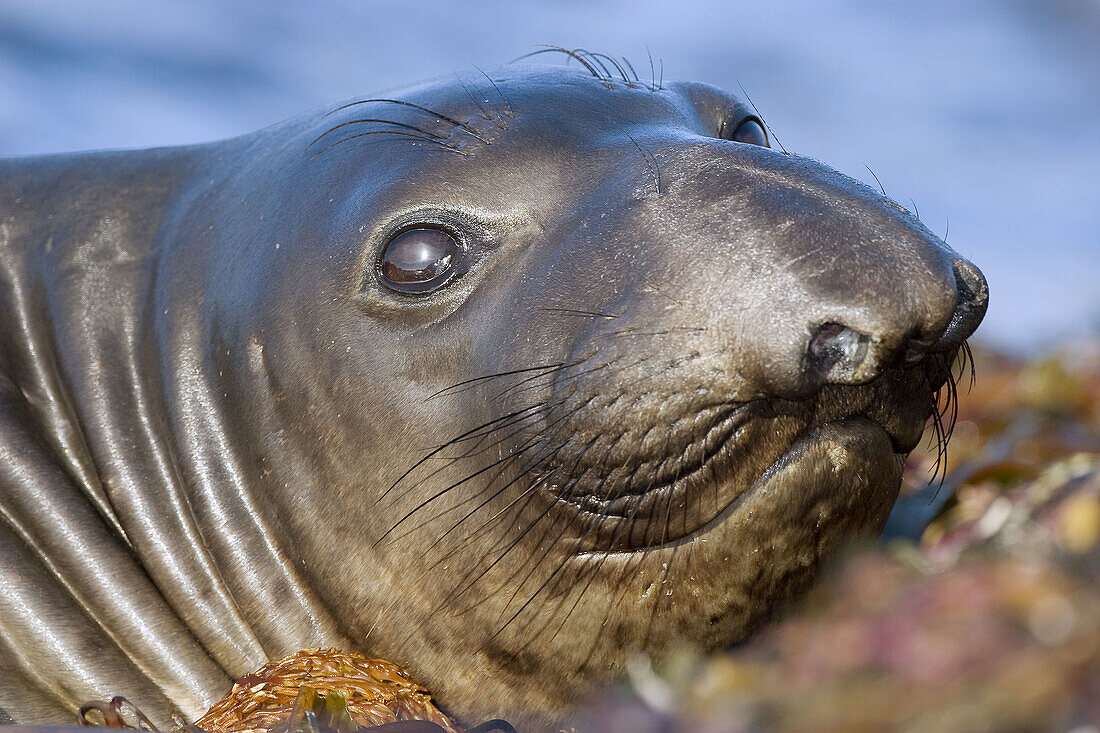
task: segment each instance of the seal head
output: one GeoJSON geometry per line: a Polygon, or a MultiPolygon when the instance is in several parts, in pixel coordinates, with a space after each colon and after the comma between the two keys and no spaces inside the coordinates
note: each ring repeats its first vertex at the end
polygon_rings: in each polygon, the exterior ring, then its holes
{"type": "Polygon", "coordinates": [[[699,83],[650,85],[551,66],[522,65],[432,82],[384,99],[357,100],[238,139],[189,148],[3,162],[1,414],[4,467],[0,633],[19,670],[0,685],[0,705],[21,722],[58,722],[61,709],[104,694],[125,694],[157,721],[198,715],[235,678],[271,658],[310,646],[344,646],[405,666],[459,717],[545,721],[564,713],[585,691],[614,678],[629,655],[643,652],[659,665],[681,648],[715,649],[745,637],[777,605],[805,587],[825,556],[881,529],[899,488],[901,461],[922,435],[956,352],[984,315],[988,289],[981,274],[897,203],[815,161],[771,149],[754,111],[732,95],[699,83]]]}

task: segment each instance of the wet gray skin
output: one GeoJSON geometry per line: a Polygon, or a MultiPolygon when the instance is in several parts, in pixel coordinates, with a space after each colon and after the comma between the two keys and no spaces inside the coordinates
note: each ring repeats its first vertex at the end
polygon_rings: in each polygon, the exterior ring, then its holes
{"type": "Polygon", "coordinates": [[[483,75],[473,72],[312,113],[247,136],[203,146],[0,160],[0,559],[0,708],[22,723],[69,723],[79,702],[124,694],[160,725],[197,717],[239,677],[270,659],[307,647],[333,646],[391,659],[429,687],[440,704],[466,721],[501,716],[523,723],[546,722],[616,675],[630,653],[645,652],[658,666],[681,649],[715,650],[745,637],[780,603],[807,586],[822,559],[844,543],[878,533],[899,491],[901,459],[919,440],[950,360],[984,315],[987,290],[982,275],[893,201],[813,160],[769,149],[745,102],[704,84],[607,81],[561,66],[513,65],[483,75]]]}

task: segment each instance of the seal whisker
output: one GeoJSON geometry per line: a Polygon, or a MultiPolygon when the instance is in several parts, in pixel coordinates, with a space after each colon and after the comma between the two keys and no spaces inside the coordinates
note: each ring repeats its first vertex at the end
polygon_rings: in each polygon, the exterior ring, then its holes
{"type": "Polygon", "coordinates": [[[883,197],[887,197],[887,194],[881,182],[878,177],[870,167],[865,163],[863,163],[864,166],[872,176],[878,186],[881,193],[883,197]]]}
{"type": "MultiPolygon", "coordinates": [[[[484,528],[492,525],[492,520],[485,523],[473,533],[465,536],[460,542],[420,571],[419,575],[411,579],[411,582],[418,583],[427,578],[442,565],[453,557],[481,533],[484,528]]],[[[477,507],[435,540],[425,551],[426,555],[436,548],[441,542],[446,537],[456,528],[476,513],[477,509],[484,506],[496,496],[527,475],[526,469],[477,506],[477,507]]],[[[446,609],[453,594],[453,590],[442,602],[431,610],[429,615],[435,615],[446,609]]],[[[386,605],[383,611],[376,618],[380,620],[393,610],[401,599],[397,597],[386,605]]],[[[404,646],[415,632],[410,628],[409,632],[405,637],[405,641],[399,646],[404,646]]],[[[520,500],[522,495],[508,505],[513,505],[520,500]]],[[[371,633],[378,622],[376,621],[367,635],[371,633]]],[[[540,457],[531,463],[536,464],[542,459],[540,457]]],[[[466,572],[465,578],[469,578],[471,570],[466,572]]],[[[529,485],[525,494],[532,490],[529,485]]],[[[506,511],[507,506],[503,511],[498,513],[494,517],[506,511]]]]}
{"type": "MultiPolygon", "coordinates": [[[[575,474],[576,469],[584,457],[599,441],[602,436],[596,436],[585,445],[572,460],[566,474],[573,477],[556,492],[555,500],[562,501],[579,482],[582,474],[575,474]]],[[[556,544],[573,523],[584,511],[584,506],[578,503],[575,507],[575,512],[569,521],[562,523],[562,529],[551,545],[556,544]]],[[[522,587],[535,568],[531,567],[526,575],[515,587],[508,603],[514,601],[522,587]]],[[[545,485],[554,474],[553,470],[538,482],[545,485]]],[[[596,493],[607,479],[606,475],[600,479],[595,489],[596,493]]],[[[614,446],[612,445],[606,448],[603,455],[604,461],[614,446]]],[[[583,541],[588,535],[592,528],[588,528],[578,541],[583,541]]],[[[542,546],[542,539],[540,539],[537,546],[542,546]]],[[[510,582],[511,577],[505,581],[510,582]]],[[[562,446],[566,445],[568,440],[562,446]]]]}
{"type": "Polygon", "coordinates": [[[609,61],[620,75],[623,81],[628,87],[633,88],[635,86],[632,80],[622,65],[618,61],[608,54],[600,52],[593,54],[602,57],[609,61]]]}
{"type": "MultiPolygon", "coordinates": [[[[599,63],[601,58],[607,61],[617,70],[623,82],[632,87],[631,80],[626,73],[622,65],[607,53],[599,52],[586,51],[582,49],[577,49],[599,63]]],[[[611,75],[607,67],[600,63],[601,68],[603,68],[608,79],[610,80],[611,75]]]]}
{"type": "MultiPolygon", "coordinates": [[[[554,374],[554,379],[551,386],[556,387],[575,381],[592,373],[606,369],[610,369],[609,374],[614,374],[627,369],[640,365],[653,358],[653,355],[646,355],[633,362],[623,365],[619,365],[612,367],[612,362],[603,362],[591,368],[578,372],[573,372],[566,376],[562,376],[561,372],[554,374]]],[[[513,395],[519,394],[533,387],[531,385],[513,393],[513,395]]],[[[514,388],[509,388],[506,392],[510,390],[514,388]]]]}
{"type": "Polygon", "coordinates": [[[387,124],[418,132],[428,137],[442,141],[447,139],[447,137],[425,130],[414,125],[378,118],[364,118],[344,122],[336,125],[330,128],[313,139],[303,150],[303,152],[307,151],[322,139],[331,133],[341,128],[355,124],[372,123],[387,124]]]}
{"type": "MultiPolygon", "coordinates": [[[[554,637],[558,633],[584,597],[602,568],[612,554],[612,549],[624,532],[632,529],[635,516],[641,504],[641,497],[637,496],[632,502],[633,508],[615,527],[608,541],[608,547],[594,563],[583,586],[581,586],[572,605],[555,632],[554,637]]],[[[626,589],[624,582],[631,572],[631,562],[637,557],[639,562],[645,557],[646,551],[634,553],[624,564],[624,569],[615,583],[625,586],[620,598],[625,595],[626,589]]],[[[590,528],[598,530],[607,521],[612,520],[611,516],[601,516],[589,521],[590,528]]],[[[532,636],[524,646],[525,649],[536,637],[532,636]]],[[[610,604],[605,621],[609,616],[614,604],[610,604]]],[[[564,605],[565,596],[559,604],[559,608],[564,605]]],[[[596,628],[602,628],[605,624],[601,624],[596,628]]],[[[527,602],[529,603],[534,600],[534,596],[527,602]]],[[[547,621],[540,630],[545,629],[547,621]]],[[[598,643],[598,636],[594,643],[598,643]]],[[[554,616],[550,613],[549,618],[554,616]]]]}
{"type": "MultiPolygon", "coordinates": [[[[566,555],[550,575],[507,621],[495,631],[490,638],[494,638],[505,630],[510,625],[545,591],[555,592],[563,577],[558,575],[575,556],[566,555]]],[[[525,648],[545,629],[552,619],[557,617],[557,610],[563,607],[572,595],[576,595],[573,604],[559,625],[557,633],[584,596],[592,581],[596,576],[597,572],[589,572],[587,583],[574,594],[567,592],[561,594],[553,613],[544,614],[545,619],[540,627],[520,649],[525,648]]],[[[604,523],[613,518],[609,516],[599,516],[588,520],[586,530],[577,540],[579,544],[602,527],[604,523]]],[[[624,528],[630,525],[629,520],[623,520],[615,529],[609,542],[613,545],[624,528]]],[[[510,602],[514,600],[534,569],[534,567],[521,582],[517,584],[510,602]]],[[[604,553],[597,564],[597,569],[609,557],[611,553],[604,553]]],[[[538,620],[535,616],[527,625],[520,629],[521,633],[538,620]]],[[[584,510],[579,506],[572,521],[577,520],[584,510]]],[[[642,499],[638,497],[633,502],[637,508],[640,504],[642,499]]],[[[551,545],[560,540],[564,530],[551,545]]]]}
{"type": "MultiPolygon", "coordinates": [[[[478,450],[469,452],[465,454],[449,459],[448,465],[452,465],[456,461],[465,459],[485,452],[491,448],[508,440],[523,432],[527,428],[523,427],[508,434],[500,437],[492,443],[478,450]]],[[[490,488],[493,483],[507,467],[508,458],[517,456],[518,452],[504,457],[498,460],[494,465],[502,467],[499,472],[489,479],[486,488],[490,488]]],[[[460,503],[421,523],[417,527],[422,526],[427,523],[456,510],[473,499],[472,497],[460,503]]],[[[426,477],[425,481],[432,478],[448,466],[441,466],[426,477]]],[[[564,416],[550,424],[552,427],[569,416],[564,416]]],[[[545,456],[540,456],[535,462],[532,467],[537,466],[540,461],[544,460],[545,456]]],[[[395,537],[395,541],[403,537],[407,532],[403,534],[395,537]]],[[[525,472],[531,469],[524,469],[525,472]]],[[[448,488],[454,488],[453,486],[448,488]]]]}
{"type": "Polygon", "coordinates": [[[548,376],[552,379],[551,385],[559,384],[558,380],[560,377],[561,373],[583,362],[578,361],[567,364],[564,364],[561,368],[534,375],[521,380],[499,392],[492,396],[494,400],[498,400],[508,396],[514,397],[534,388],[539,380],[548,376]]]}
{"type": "Polygon", "coordinates": [[[562,47],[546,44],[538,44],[543,47],[538,50],[522,55],[512,60],[510,63],[514,63],[537,55],[548,53],[560,53],[576,60],[589,71],[592,76],[603,83],[609,88],[608,80],[605,76],[601,75],[595,67],[576,52],[562,47]]]}
{"type": "Polygon", "coordinates": [[[488,121],[491,121],[495,119],[494,115],[489,114],[482,105],[482,104],[470,90],[459,74],[456,71],[455,76],[457,81],[478,109],[482,118],[488,121]]]}
{"type": "MultiPolygon", "coordinates": [[[[457,456],[449,456],[443,457],[446,463],[433,470],[421,480],[420,485],[436,476],[454,463],[488,451],[495,446],[507,441],[523,432],[527,428],[521,427],[509,433],[501,436],[487,446],[481,447],[481,441],[488,437],[491,433],[484,436],[471,448],[464,453],[457,456]]],[[[537,413],[530,413],[514,420],[511,424],[515,424],[537,413]]],[[[409,488],[402,496],[394,500],[394,504],[411,491],[415,491],[417,486],[409,488]]]]}
{"type": "MultiPolygon", "coordinates": [[[[476,439],[478,447],[482,440],[499,431],[514,424],[528,420],[559,405],[560,403],[539,402],[527,408],[510,414],[506,417],[510,419],[491,428],[479,428],[474,432],[449,441],[446,445],[451,445],[476,439]]],[[[467,457],[470,453],[465,453],[458,457],[467,457]]]]}
{"type": "MultiPolygon", "coordinates": [[[[492,524],[495,519],[517,503],[526,495],[531,494],[541,479],[538,479],[530,484],[521,495],[470,534],[424,569],[412,580],[417,583],[428,577],[440,566],[452,558],[483,531],[492,524]]],[[[455,524],[432,543],[424,552],[430,552],[436,548],[443,539],[490,501],[509,487],[523,478],[528,474],[528,468],[523,471],[455,524]]],[[[380,619],[393,610],[401,599],[399,595],[388,604],[378,617],[380,619]]],[[[445,609],[449,601],[445,600],[431,611],[431,616],[445,609]]],[[[546,457],[542,455],[533,461],[531,465],[536,465],[546,457]]],[[[416,632],[412,628],[406,637],[406,641],[416,632]]],[[[554,451],[549,454],[555,454],[560,447],[554,451]]],[[[469,577],[470,571],[464,577],[469,577]]]]}
{"type": "MultiPolygon", "coordinates": [[[[506,630],[531,604],[540,595],[552,584],[569,562],[569,556],[561,560],[553,571],[512,615],[490,635],[489,640],[493,640],[506,630]]],[[[558,603],[558,609],[562,606],[569,595],[565,595],[558,603]]],[[[529,578],[534,569],[533,566],[524,580],[529,578]]],[[[523,581],[516,588],[517,593],[523,581]]]]}
{"type": "Polygon", "coordinates": [[[611,82],[613,79],[609,69],[597,55],[583,48],[575,48],[573,52],[589,60],[594,66],[598,66],[601,72],[600,78],[605,81],[611,82]]]}
{"type": "MultiPolygon", "coordinates": [[[[520,532],[494,560],[485,567],[474,577],[460,587],[456,587],[447,597],[443,606],[436,610],[442,610],[442,608],[453,604],[466,593],[470,590],[498,564],[525,538],[527,534],[547,516],[553,507],[553,503],[548,503],[544,509],[520,532]]],[[[468,612],[480,604],[476,603],[474,605],[463,608],[455,612],[455,615],[460,615],[468,612]]],[[[466,578],[477,569],[475,568],[467,574],[466,578]]]]}
{"type": "MultiPolygon", "coordinates": [[[[936,458],[930,473],[929,484],[936,482],[937,476],[941,475],[941,468],[946,474],[945,461],[946,457],[943,437],[944,435],[944,428],[941,416],[938,411],[933,411],[931,418],[933,433],[929,440],[929,445],[936,445],[936,458]]],[[[933,494],[932,499],[935,499],[942,484],[942,475],[937,485],[937,490],[933,494]]]]}
{"type": "MultiPolygon", "coordinates": [[[[554,502],[549,502],[540,515],[533,520],[528,525],[512,543],[507,546],[494,562],[484,569],[464,587],[455,589],[448,597],[448,601],[456,600],[469,590],[512,550],[525,535],[546,516],[554,506],[554,502]]],[[[506,507],[500,511],[474,532],[479,533],[488,525],[504,515],[509,508],[522,500],[523,504],[519,509],[520,514],[536,493],[539,487],[545,484],[549,476],[536,477],[524,492],[506,507]]],[[[552,458],[569,442],[566,440],[556,447],[546,458],[552,458]]],[[[511,531],[501,533],[501,540],[489,550],[494,550],[505,542],[511,531]]],[[[559,499],[573,484],[571,483],[558,492],[559,499]]],[[[465,582],[476,569],[476,567],[466,574],[462,582],[465,582]]],[[[472,537],[468,536],[463,542],[463,544],[472,537]]],[[[470,607],[461,612],[466,612],[474,607],[470,607]]],[[[541,538],[537,546],[541,546],[541,538]]],[[[530,468],[536,468],[537,464],[530,468]]],[[[508,577],[514,577],[515,573],[508,577]]],[[[505,579],[505,584],[509,581],[505,579]]]]}
{"type": "Polygon", "coordinates": [[[946,430],[944,436],[944,456],[946,461],[947,448],[953,434],[957,423],[959,406],[957,384],[956,378],[949,372],[948,377],[941,389],[946,391],[946,395],[943,407],[942,416],[946,418],[946,430]]]}
{"type": "Polygon", "coordinates": [[[631,134],[625,133],[642,155],[648,166],[652,166],[655,184],[655,194],[659,196],[661,193],[661,176],[659,164],[656,158],[652,153],[648,153],[631,134]]]}
{"type": "MultiPolygon", "coordinates": [[[[447,598],[447,605],[454,603],[470,590],[495,567],[507,557],[519,544],[528,533],[541,523],[551,511],[553,504],[549,502],[546,507],[516,536],[492,562],[478,573],[470,582],[447,598]]],[[[456,611],[454,615],[460,615],[471,612],[479,606],[485,599],[481,599],[456,611]]],[[[496,637],[496,633],[490,636],[490,640],[496,637]]],[[[506,578],[503,583],[507,582],[506,578]]]]}
{"type": "MultiPolygon", "coordinates": [[[[461,436],[449,440],[433,448],[391,485],[390,490],[394,488],[411,473],[429,460],[442,460],[450,463],[468,456],[477,452],[484,452],[478,450],[483,440],[505,428],[531,418],[548,408],[545,402],[519,410],[468,431],[461,436]],[[439,455],[445,449],[470,440],[476,441],[473,447],[466,449],[466,452],[456,455],[439,455]],[[490,426],[503,420],[507,421],[498,425],[490,426]]],[[[439,469],[437,469],[421,480],[430,478],[436,474],[439,469]]]]}
{"type": "MultiPolygon", "coordinates": [[[[481,532],[486,525],[497,521],[505,515],[509,510],[522,502],[518,509],[517,516],[522,513],[535,495],[540,487],[546,484],[552,473],[545,475],[536,475],[520,495],[488,519],[474,532],[481,532]]],[[[521,475],[508,484],[510,485],[520,478],[530,476],[542,465],[556,457],[569,441],[566,439],[557,446],[541,455],[524,469],[521,475]]],[[[488,549],[494,550],[507,541],[508,532],[505,532],[494,546],[488,549]]],[[[575,410],[556,422],[555,424],[574,414],[575,410]]],[[[471,518],[472,514],[461,519],[459,524],[471,518]]]]}
{"type": "MultiPolygon", "coordinates": [[[[561,631],[586,595],[604,562],[609,555],[605,554],[586,575],[585,584],[576,586],[572,589],[573,602],[568,611],[560,615],[560,620],[553,633],[549,635],[549,640],[553,640],[561,631]]],[[[546,619],[543,623],[528,639],[519,649],[525,650],[544,633],[553,619],[559,616],[558,611],[564,606],[570,595],[566,593],[558,603],[552,614],[546,614],[546,619]]],[[[599,530],[608,517],[603,517],[590,523],[594,532],[599,530]]],[[[625,564],[628,568],[634,557],[630,557],[625,564]]],[[[563,561],[562,566],[573,558],[571,557],[563,561]]],[[[596,628],[604,628],[603,623],[596,628]]]]}
{"type": "Polygon", "coordinates": [[[571,51],[563,47],[547,44],[536,44],[541,49],[520,56],[512,60],[510,63],[514,63],[518,61],[538,55],[549,53],[560,53],[576,60],[589,71],[592,76],[604,82],[605,79],[594,66],[587,61],[575,51],[571,51]]]}
{"type": "Polygon", "coordinates": [[[478,70],[489,82],[493,87],[502,100],[507,116],[514,119],[516,115],[507,99],[500,89],[498,85],[481,67],[474,65],[474,68],[478,70]]]}
{"type": "Polygon", "coordinates": [[[408,138],[414,141],[419,141],[433,144],[452,153],[466,157],[468,154],[437,139],[429,137],[425,137],[408,132],[396,130],[377,130],[353,134],[343,138],[333,143],[322,148],[311,157],[311,160],[342,143],[348,142],[356,139],[374,135],[393,135],[408,138]]]}
{"type": "Polygon", "coordinates": [[[353,102],[342,105],[326,113],[326,117],[354,106],[373,103],[386,103],[404,106],[432,115],[441,121],[449,123],[462,129],[483,143],[489,144],[488,140],[479,135],[475,129],[468,124],[459,121],[449,116],[420,105],[401,100],[385,98],[373,98],[353,102]]]}
{"type": "MultiPolygon", "coordinates": [[[[948,445],[953,434],[958,415],[958,402],[957,379],[952,370],[953,363],[958,359],[965,359],[966,352],[961,345],[951,356],[936,353],[931,357],[942,363],[946,377],[943,385],[933,391],[932,396],[933,405],[930,417],[933,433],[930,437],[930,443],[936,446],[936,459],[932,469],[929,483],[935,482],[939,475],[939,484],[936,491],[933,495],[933,499],[946,478],[948,445]]],[[[927,373],[925,377],[926,384],[931,388],[927,373]]]]}
{"type": "Polygon", "coordinates": [[[682,302],[664,292],[654,283],[647,277],[643,275],[641,278],[644,283],[654,292],[679,306],[683,306],[682,302]]]}
{"type": "Polygon", "coordinates": [[[422,501],[382,534],[374,544],[376,546],[394,531],[398,527],[420,510],[450,491],[466,483],[480,475],[507,461],[511,460],[538,444],[538,440],[533,440],[510,454],[480,469],[460,480],[453,483],[422,501]]]}
{"type": "Polygon", "coordinates": [[[420,459],[404,473],[379,497],[379,502],[391,491],[422,464],[446,448],[475,434],[495,424],[509,419],[545,405],[545,403],[539,403],[513,412],[507,415],[489,421],[467,431],[461,435],[442,444],[431,450],[427,455],[420,459]]]}
{"type": "MultiPolygon", "coordinates": [[[[531,470],[547,459],[552,458],[564,447],[564,443],[556,449],[545,454],[539,456],[515,478],[485,500],[452,526],[431,544],[428,549],[433,549],[447,536],[491,501],[512,485],[528,475],[531,470]]],[[[487,519],[478,527],[473,530],[467,535],[452,549],[451,553],[457,552],[468,543],[477,537],[497,520],[520,502],[531,495],[537,487],[545,479],[539,478],[533,482],[518,496],[487,519]]]]}
{"type": "MultiPolygon", "coordinates": [[[[387,534],[414,514],[442,495],[495,467],[504,465],[541,442],[541,436],[538,436],[525,445],[492,463],[456,482],[425,500],[411,511],[389,530],[387,534]]],[[[569,412],[557,418],[547,426],[547,431],[572,416],[573,412],[569,412]]],[[[536,458],[532,465],[525,469],[519,476],[526,475],[533,468],[546,459],[546,455],[536,458]]],[[[483,491],[490,489],[492,484],[501,473],[497,473],[483,491]]],[[[460,524],[469,518],[469,515],[458,523],[460,524]]],[[[512,435],[520,433],[522,429],[517,431],[512,435]]],[[[498,493],[489,498],[494,498],[498,493]]],[[[385,535],[378,540],[384,539],[385,535]]]]}
{"type": "Polygon", "coordinates": [[[430,400],[464,386],[498,378],[535,371],[541,371],[556,370],[568,365],[565,361],[554,363],[505,371],[476,377],[461,381],[444,388],[428,396],[425,401],[430,400]]]}
{"type": "MultiPolygon", "coordinates": [[[[491,396],[489,400],[496,401],[510,394],[519,394],[531,388],[517,389],[526,385],[534,383],[545,377],[551,377],[569,369],[578,364],[579,362],[565,363],[558,366],[541,371],[539,371],[533,375],[520,380],[491,396]]],[[[457,392],[464,392],[480,385],[471,385],[465,387],[457,392]]]]}
{"type": "MultiPolygon", "coordinates": [[[[546,376],[550,376],[569,369],[575,364],[562,364],[556,368],[538,372],[528,377],[508,386],[503,390],[489,397],[489,400],[495,401],[523,385],[540,380],[546,376]]],[[[456,394],[474,389],[477,385],[467,386],[455,393],[456,394]]]]}
{"type": "MultiPolygon", "coordinates": [[[[625,529],[632,527],[634,517],[642,501],[642,494],[636,494],[627,499],[632,505],[630,512],[622,517],[612,533],[608,543],[609,552],[625,529]]],[[[514,620],[547,586],[549,582],[564,566],[570,558],[566,557],[554,572],[525,603],[496,633],[498,634],[514,620]]],[[[612,518],[608,515],[597,515],[588,521],[588,526],[583,534],[578,540],[578,544],[582,543],[590,534],[612,518]]],[[[578,502],[573,519],[566,524],[566,528],[584,512],[584,506],[578,502]]],[[[562,488],[558,495],[559,500],[565,496],[570,488],[577,483],[579,477],[573,479],[570,485],[562,488]]],[[[598,493],[609,477],[604,474],[592,491],[594,495],[598,493]]],[[[606,461],[610,453],[616,447],[613,442],[604,452],[602,461],[606,461]]],[[[629,486],[636,475],[632,475],[628,478],[626,493],[629,493],[629,486]]],[[[513,594],[513,600],[522,586],[521,582],[513,594]]],[[[596,441],[594,440],[585,447],[585,453],[596,441]]],[[[559,607],[564,604],[565,596],[559,603],[559,607]]],[[[607,557],[609,553],[605,553],[601,561],[607,557]]],[[[577,603],[582,597],[578,596],[577,603]]]]}
{"type": "Polygon", "coordinates": [[[630,61],[624,56],[620,57],[622,61],[629,69],[633,78],[633,81],[637,83],[641,83],[638,75],[636,71],[630,61]]]}
{"type": "MultiPolygon", "coordinates": [[[[583,377],[598,371],[609,368],[612,364],[609,362],[602,362],[596,366],[579,372],[573,372],[566,376],[562,376],[560,372],[554,374],[553,386],[559,386],[583,377]]],[[[643,356],[638,360],[630,364],[615,367],[611,373],[617,372],[645,362],[651,358],[650,356],[643,356]]],[[[527,390],[532,388],[532,386],[528,386],[523,389],[513,392],[513,396],[520,394],[527,390]]],[[[509,392],[519,385],[514,385],[498,395],[499,397],[509,392]]],[[[584,362],[578,362],[577,365],[584,362]]]]}
{"type": "MultiPolygon", "coordinates": [[[[522,512],[545,480],[543,476],[531,481],[519,495],[470,532],[451,549],[437,560],[436,565],[446,561],[454,556],[479,537],[510,511],[522,503],[517,511],[522,512]]],[[[531,469],[543,460],[554,457],[565,446],[564,442],[536,460],[523,472],[509,482],[448,530],[444,535],[448,535],[490,501],[509,487],[528,475],[531,469]]],[[[458,598],[478,581],[480,576],[464,589],[457,592],[457,585],[447,599],[458,598]]],[[[466,581],[476,569],[475,566],[459,580],[460,584],[466,581]]],[[[438,540],[433,542],[429,550],[440,544],[438,540]]]]}
{"type": "MultiPolygon", "coordinates": [[[[562,372],[567,371],[564,368],[548,374],[539,374],[520,381],[493,395],[493,399],[500,399],[506,396],[514,397],[536,388],[538,380],[545,376],[550,376],[552,380],[549,386],[554,387],[573,379],[600,369],[606,368],[607,364],[605,363],[579,373],[575,372],[568,377],[562,377],[562,372]]],[[[569,366],[580,365],[581,361],[569,366]]]]}
{"type": "MultiPolygon", "coordinates": [[[[505,490],[528,474],[531,469],[537,466],[549,457],[549,453],[543,453],[536,456],[527,467],[523,468],[516,477],[491,494],[471,510],[433,541],[425,550],[429,551],[435,549],[445,538],[505,490]]],[[[510,466],[512,459],[520,457],[518,453],[510,454],[496,464],[498,470],[486,482],[485,489],[474,494],[455,505],[446,509],[416,525],[417,529],[437,520],[441,519],[474,501],[482,494],[489,490],[510,466]]],[[[467,536],[448,552],[454,553],[471,538],[467,536]]],[[[394,542],[398,541],[414,530],[406,530],[405,532],[394,537],[394,542]]]]}
{"type": "Polygon", "coordinates": [[[629,328],[603,334],[600,334],[596,337],[613,338],[636,337],[653,337],[664,336],[676,333],[703,333],[707,331],[706,327],[696,326],[673,326],[657,331],[638,331],[633,328],[629,328]]]}
{"type": "Polygon", "coordinates": [[[455,456],[446,456],[445,459],[452,461],[470,458],[483,453],[511,437],[521,433],[527,426],[522,427],[503,436],[499,436],[491,442],[483,444],[487,439],[509,427],[528,421],[554,409],[563,403],[543,403],[538,409],[528,412],[479,435],[468,437],[454,444],[476,439],[476,443],[464,452],[455,456]]]}
{"type": "MultiPolygon", "coordinates": [[[[570,558],[567,554],[532,595],[489,637],[493,639],[519,617],[535,598],[545,590],[566,565],[570,558]]],[[[509,585],[513,586],[512,594],[503,606],[502,613],[498,620],[503,618],[503,614],[507,613],[506,609],[514,603],[520,592],[537,569],[537,565],[532,564],[528,567],[525,575],[517,582],[513,582],[521,570],[522,566],[500,582],[494,592],[498,592],[503,588],[509,585]]],[[[583,508],[578,505],[570,521],[561,522],[562,527],[546,549],[547,554],[561,539],[583,512],[583,508]]],[[[577,541],[582,543],[594,529],[594,523],[589,522],[589,526],[577,541]]],[[[538,540],[535,546],[541,549],[549,530],[538,540]]],[[[569,487],[563,487],[558,496],[563,496],[569,487]]]]}
{"type": "Polygon", "coordinates": [[[621,317],[622,314],[611,313],[613,314],[598,312],[574,309],[551,307],[540,307],[537,309],[546,312],[553,312],[568,315],[584,316],[598,318],[611,319],[621,317]]]}
{"type": "Polygon", "coordinates": [[[756,114],[757,118],[761,121],[766,129],[769,139],[774,139],[779,146],[782,152],[786,155],[790,155],[779,139],[775,134],[770,126],[747,92],[742,84],[738,80],[738,85],[745,97],[756,114]]]}
{"type": "Polygon", "coordinates": [[[960,374],[960,378],[969,366],[970,381],[967,389],[972,389],[975,383],[976,377],[975,361],[973,353],[968,341],[964,341],[960,348],[961,352],[961,357],[959,358],[960,374]]]}

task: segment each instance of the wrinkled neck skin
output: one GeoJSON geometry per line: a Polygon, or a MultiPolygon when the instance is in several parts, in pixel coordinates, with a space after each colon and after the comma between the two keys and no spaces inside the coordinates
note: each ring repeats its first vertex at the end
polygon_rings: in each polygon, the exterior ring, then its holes
{"type": "MultiPolygon", "coordinates": [[[[604,84],[574,71],[511,69],[493,73],[497,90],[479,105],[453,80],[415,89],[401,98],[440,112],[459,126],[407,106],[371,103],[304,117],[244,138],[146,159],[152,170],[169,171],[152,202],[115,207],[141,219],[141,232],[113,229],[105,236],[138,249],[113,267],[126,269],[125,309],[103,293],[69,346],[54,339],[64,387],[90,454],[77,470],[102,514],[124,534],[156,586],[222,674],[235,677],[267,658],[310,646],[337,646],[391,659],[427,685],[443,705],[468,720],[499,716],[539,725],[566,713],[584,691],[612,680],[632,652],[646,653],[658,665],[685,648],[710,651],[743,638],[777,606],[806,587],[823,558],[847,542],[877,535],[898,492],[901,459],[919,438],[952,354],[977,321],[959,326],[965,293],[984,310],[981,276],[898,205],[814,161],[716,137],[723,124],[751,115],[739,101],[706,86],[683,84],[660,90],[604,84]],[[443,226],[465,239],[470,271],[431,296],[388,292],[376,274],[379,253],[392,233],[416,225],[443,226]],[[863,361],[818,363],[808,357],[825,324],[840,324],[865,338],[863,361]],[[428,130],[424,138],[317,136],[337,126],[365,131],[381,117],[428,130]]],[[[72,328],[73,296],[47,326],[56,333],[72,328]]],[[[191,716],[203,695],[190,692],[180,707],[191,716]]],[[[46,292],[74,287],[56,276],[46,292]]]]}
{"type": "Polygon", "coordinates": [[[6,604],[0,611],[0,644],[12,664],[0,689],[0,710],[18,721],[70,724],[80,703],[123,693],[161,725],[195,717],[228,689],[229,682],[273,658],[307,646],[351,646],[297,568],[292,546],[277,539],[277,518],[263,512],[256,501],[264,459],[237,424],[225,387],[237,375],[222,371],[216,300],[204,295],[227,268],[216,248],[234,245],[198,229],[198,212],[234,186],[247,169],[218,162],[248,161],[260,137],[191,148],[0,160],[0,309],[4,313],[0,331],[0,443],[4,447],[0,560],[14,575],[3,578],[6,604]]]}

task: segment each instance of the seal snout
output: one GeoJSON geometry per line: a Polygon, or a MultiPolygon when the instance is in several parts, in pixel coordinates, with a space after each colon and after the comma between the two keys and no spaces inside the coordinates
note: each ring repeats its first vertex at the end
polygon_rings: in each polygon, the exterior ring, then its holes
{"type": "Polygon", "coordinates": [[[944,352],[956,350],[976,329],[984,317],[988,303],[988,286],[983,274],[976,266],[964,259],[957,259],[953,263],[957,294],[955,308],[948,326],[939,339],[930,350],[934,352],[944,352]]]}
{"type": "Polygon", "coordinates": [[[948,324],[941,329],[926,330],[899,320],[889,329],[868,333],[841,320],[822,324],[810,339],[804,361],[807,381],[837,384],[863,384],[878,376],[886,368],[899,365],[909,367],[917,365],[929,354],[954,352],[975,331],[983,318],[988,304],[988,286],[980,270],[967,260],[955,259],[952,264],[955,288],[954,306],[948,318],[933,312],[934,320],[948,324]]]}

